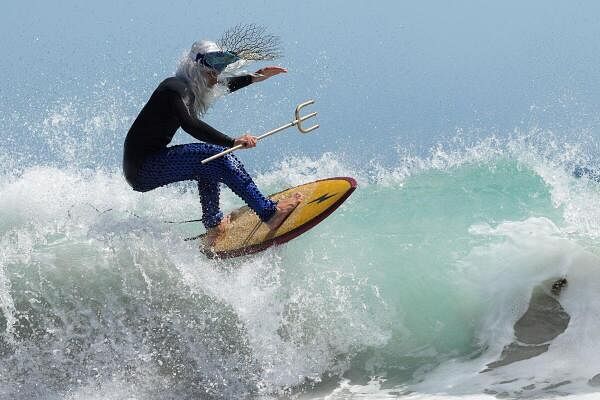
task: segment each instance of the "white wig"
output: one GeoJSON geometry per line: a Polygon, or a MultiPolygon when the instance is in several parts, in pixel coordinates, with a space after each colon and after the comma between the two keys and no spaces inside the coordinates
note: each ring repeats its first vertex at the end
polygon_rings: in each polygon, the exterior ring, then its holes
{"type": "Polygon", "coordinates": [[[267,33],[266,28],[253,24],[240,24],[226,31],[222,37],[217,43],[206,40],[195,42],[188,53],[182,57],[177,68],[176,76],[187,81],[195,96],[193,111],[200,116],[204,114],[215,100],[229,90],[225,85],[220,84],[209,86],[203,74],[206,68],[196,61],[199,54],[204,54],[222,51],[232,51],[241,59],[229,65],[224,71],[225,74],[232,74],[250,61],[267,60],[272,60],[281,56],[280,39],[267,33]]]}
{"type": "Polygon", "coordinates": [[[202,65],[196,62],[197,55],[218,51],[223,51],[214,41],[202,40],[193,44],[190,51],[180,59],[176,72],[176,76],[187,81],[194,94],[193,112],[200,116],[206,113],[216,99],[227,92],[227,88],[220,84],[213,86],[209,86],[205,77],[203,74],[206,70],[202,65]]]}

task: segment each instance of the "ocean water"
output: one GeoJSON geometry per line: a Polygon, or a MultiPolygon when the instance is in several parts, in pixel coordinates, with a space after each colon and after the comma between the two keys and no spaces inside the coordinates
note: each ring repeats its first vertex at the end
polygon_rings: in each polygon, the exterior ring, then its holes
{"type": "MultiPolygon", "coordinates": [[[[592,2],[505,1],[501,3],[398,1],[356,2],[305,0],[301,7],[290,2],[223,1],[209,5],[197,2],[37,1],[5,3],[0,19],[3,54],[0,70],[0,400],[186,400],[190,399],[331,400],[364,399],[463,400],[506,398],[600,400],[600,182],[600,95],[599,4],[592,2]],[[194,184],[172,185],[142,194],[131,191],[120,173],[122,146],[126,131],[156,85],[174,71],[178,59],[198,38],[217,38],[223,30],[240,22],[256,22],[282,38],[285,58],[275,61],[290,72],[221,99],[205,118],[208,123],[231,135],[249,130],[255,135],[290,121],[295,105],[313,97],[321,128],[307,136],[290,130],[238,155],[266,194],[325,177],[354,176],[360,187],[334,214],[310,231],[285,245],[251,256],[223,261],[207,260],[187,238],[204,231],[197,222],[177,223],[202,216],[194,184]]],[[[220,201],[225,212],[242,203],[226,188],[220,201]]],[[[193,141],[180,131],[173,143],[193,141]]]]}
{"type": "MultiPolygon", "coordinates": [[[[384,165],[376,161],[358,166],[342,154],[325,153],[318,157],[290,157],[254,174],[260,187],[267,192],[329,176],[354,176],[360,187],[334,215],[308,233],[287,244],[256,255],[225,261],[206,260],[195,244],[182,238],[203,231],[197,223],[166,223],[200,217],[194,185],[172,185],[144,194],[132,192],[116,167],[69,162],[68,154],[51,162],[4,153],[0,189],[0,399],[213,399],[236,398],[285,399],[471,399],[483,396],[539,398],[568,395],[578,399],[596,398],[599,370],[597,333],[600,328],[600,250],[598,246],[600,185],[589,176],[575,177],[572,172],[579,164],[592,165],[582,144],[568,143],[547,132],[533,131],[502,138],[491,136],[467,145],[459,137],[418,156],[399,151],[395,160],[384,165]],[[563,277],[567,283],[558,294],[552,291],[552,284],[563,277]],[[533,323],[522,320],[533,313],[533,323]],[[508,355],[508,345],[517,344],[508,355]]],[[[52,113],[40,126],[52,150],[52,129],[66,121],[52,113]]],[[[226,211],[241,204],[227,189],[221,200],[226,211]]],[[[73,140],[73,154],[88,151],[88,142],[73,140]]],[[[108,129],[105,121],[84,121],[98,129],[108,129]]],[[[82,127],[77,118],[70,124],[82,127]]]]}

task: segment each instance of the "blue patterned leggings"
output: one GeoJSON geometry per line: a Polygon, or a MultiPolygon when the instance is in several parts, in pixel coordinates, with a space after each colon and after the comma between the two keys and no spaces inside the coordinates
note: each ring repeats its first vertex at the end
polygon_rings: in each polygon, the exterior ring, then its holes
{"type": "Polygon", "coordinates": [[[216,227],[223,218],[223,214],[220,210],[219,205],[220,183],[224,183],[235,193],[259,216],[262,221],[266,221],[276,212],[276,202],[263,196],[239,160],[232,153],[203,165],[201,160],[224,150],[224,147],[205,143],[191,143],[189,144],[171,146],[146,158],[138,171],[135,181],[134,190],[144,192],[178,181],[191,180],[197,181],[202,209],[202,221],[206,228],[216,227]]]}

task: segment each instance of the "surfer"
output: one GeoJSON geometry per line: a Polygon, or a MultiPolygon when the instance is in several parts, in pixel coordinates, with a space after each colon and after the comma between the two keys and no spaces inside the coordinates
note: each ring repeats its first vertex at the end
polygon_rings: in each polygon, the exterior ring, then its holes
{"type": "MultiPolygon", "coordinates": [[[[174,77],[169,77],[159,84],[129,130],[124,145],[123,169],[126,180],[135,191],[144,192],[175,182],[193,180],[197,182],[202,210],[202,222],[207,230],[204,245],[210,247],[224,231],[231,218],[223,216],[219,206],[220,183],[224,183],[248,205],[271,230],[277,229],[303,198],[299,192],[276,203],[262,194],[237,157],[232,153],[203,165],[200,161],[235,145],[242,145],[246,148],[256,147],[257,137],[247,134],[232,138],[199,119],[220,95],[238,90],[253,83],[287,72],[285,68],[274,66],[265,67],[252,74],[222,79],[220,74],[227,69],[234,69],[250,60],[274,59],[273,35],[256,39],[256,26],[239,26],[227,32],[219,44],[205,40],[194,43],[190,51],[180,62],[174,77]],[[179,127],[201,142],[168,146],[179,127]]],[[[265,31],[258,29],[258,36],[265,31]]]]}

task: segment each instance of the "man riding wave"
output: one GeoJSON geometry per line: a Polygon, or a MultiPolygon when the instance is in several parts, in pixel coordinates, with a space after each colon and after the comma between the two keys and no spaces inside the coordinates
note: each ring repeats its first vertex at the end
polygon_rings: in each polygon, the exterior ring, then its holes
{"type": "MultiPolygon", "coordinates": [[[[202,221],[207,230],[205,246],[212,247],[230,221],[229,216],[224,217],[219,206],[220,183],[224,183],[246,203],[271,230],[277,229],[300,202],[303,197],[299,192],[278,202],[270,200],[261,193],[237,157],[231,153],[203,165],[201,161],[228,148],[238,145],[248,148],[256,147],[257,137],[247,134],[234,139],[203,122],[200,118],[220,95],[237,90],[254,83],[288,71],[284,68],[276,66],[265,67],[251,74],[232,77],[220,81],[219,77],[223,71],[245,61],[273,57],[270,53],[260,55],[260,43],[237,51],[227,49],[213,41],[203,40],[193,44],[191,50],[180,62],[174,77],[167,78],[159,84],[129,130],[124,145],[123,169],[126,180],[135,191],[144,192],[175,182],[193,180],[197,182],[202,210],[202,221]],[[168,146],[179,127],[201,142],[168,146]]],[[[233,43],[244,42],[234,37],[233,43]]]]}

